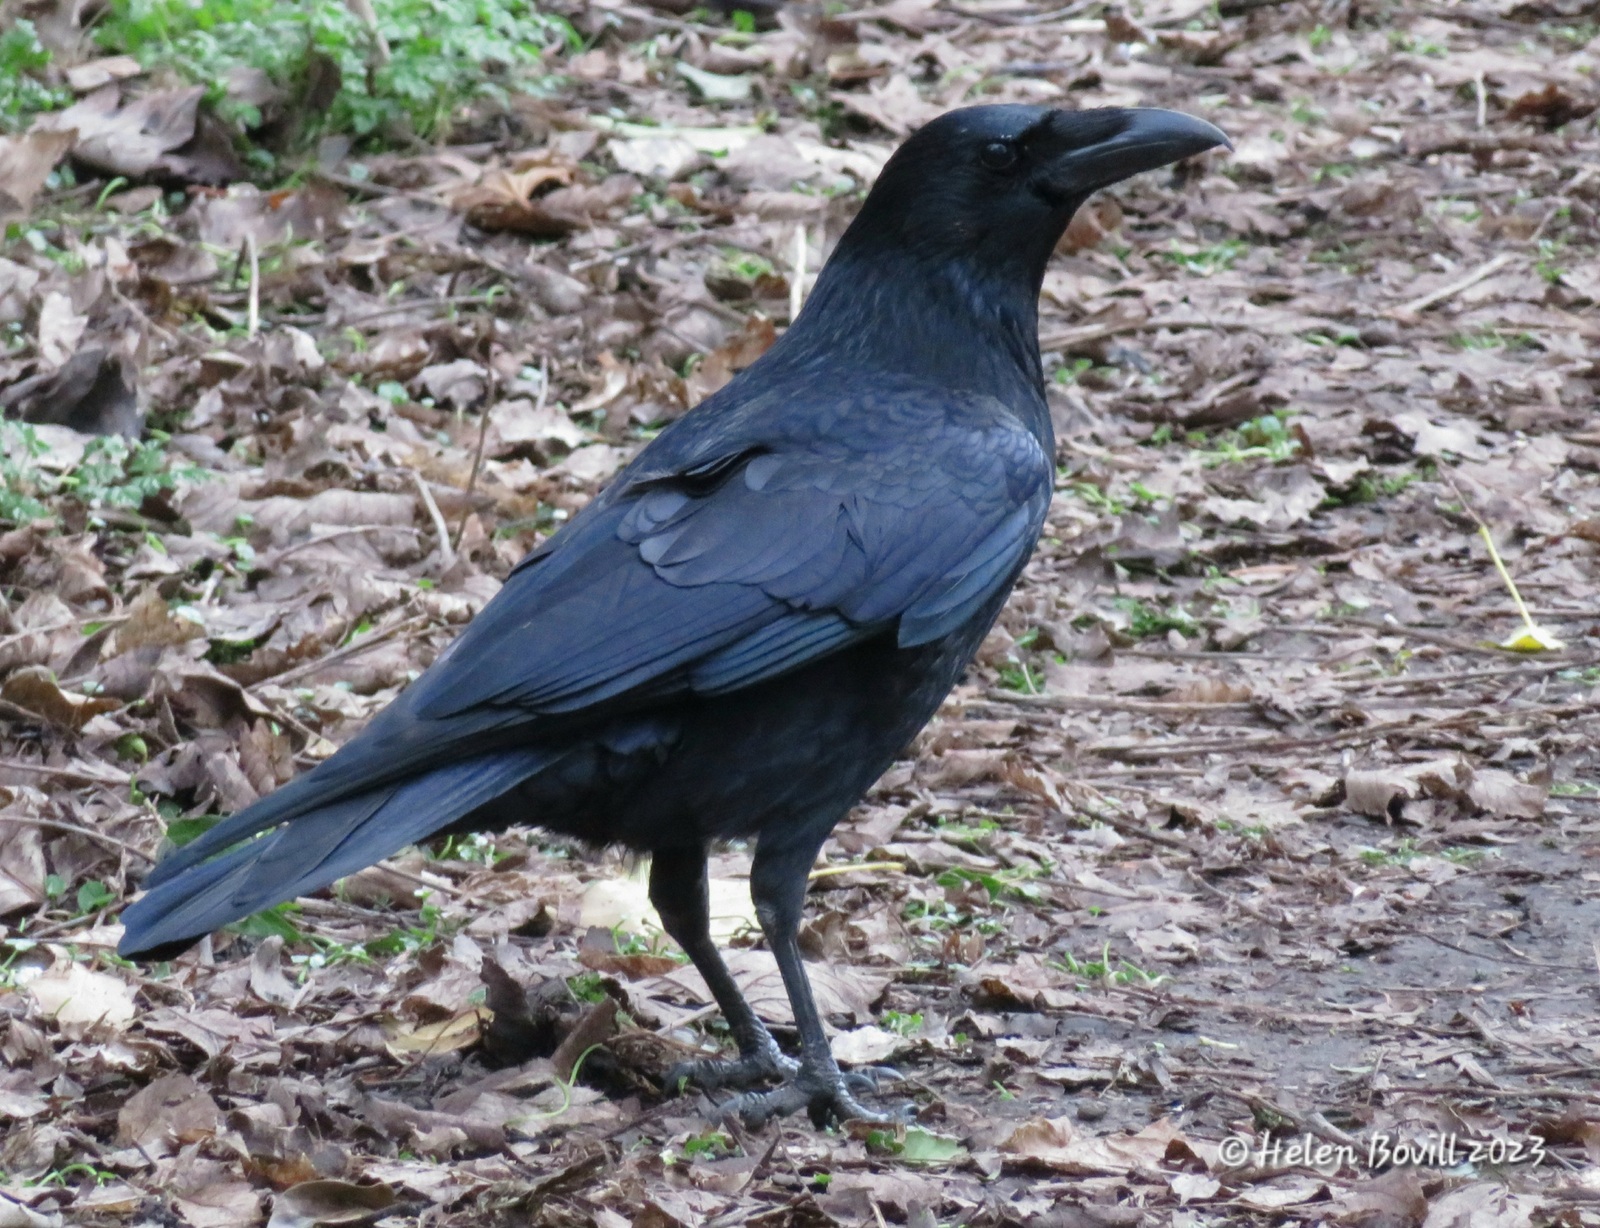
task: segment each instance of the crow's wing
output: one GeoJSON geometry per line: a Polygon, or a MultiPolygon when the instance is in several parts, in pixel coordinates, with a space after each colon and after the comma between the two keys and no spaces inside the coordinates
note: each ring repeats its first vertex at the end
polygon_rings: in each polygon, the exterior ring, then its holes
{"type": "Polygon", "coordinates": [[[722,693],[754,685],[894,626],[903,647],[935,640],[968,620],[1021,567],[1041,528],[1052,490],[1053,465],[1036,439],[996,401],[939,394],[920,404],[897,396],[891,418],[866,422],[844,442],[833,436],[716,438],[688,448],[648,450],[599,500],[515,569],[502,589],[428,671],[332,758],[165,859],[149,879],[156,886],[245,838],[330,805],[505,746],[537,743],[588,717],[670,700],[673,695],[722,693]]]}
{"type": "Polygon", "coordinates": [[[428,721],[471,720],[487,709],[550,714],[577,711],[634,694],[713,693],[756,684],[898,621],[899,642],[906,647],[938,638],[963,623],[1022,565],[1042,525],[1052,486],[1052,467],[1037,440],[995,402],[974,399],[941,405],[920,435],[895,431],[893,446],[852,449],[833,441],[741,442],[662,474],[645,466],[609,498],[583,536],[602,539],[582,551],[572,544],[526,560],[440,664],[414,686],[413,716],[428,721]]]}

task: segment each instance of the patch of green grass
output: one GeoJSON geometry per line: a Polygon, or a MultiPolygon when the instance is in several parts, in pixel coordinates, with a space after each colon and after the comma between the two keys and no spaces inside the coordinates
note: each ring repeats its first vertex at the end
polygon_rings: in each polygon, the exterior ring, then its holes
{"type": "Polygon", "coordinates": [[[1025,865],[991,872],[960,866],[946,869],[935,880],[939,885],[951,890],[967,884],[982,885],[992,902],[1008,899],[1035,902],[1042,896],[1039,888],[1029,880],[1041,877],[1046,872],[1038,865],[1025,865]]]}
{"type": "Polygon", "coordinates": [[[1541,238],[1537,245],[1538,252],[1535,263],[1535,269],[1544,280],[1552,284],[1560,281],[1567,270],[1562,260],[1562,249],[1564,245],[1560,240],[1541,238]]]}
{"type": "Polygon", "coordinates": [[[607,998],[602,976],[598,972],[587,971],[568,978],[568,986],[576,1000],[596,1005],[607,998]]]}
{"type": "Polygon", "coordinates": [[[1390,48],[1396,52],[1440,58],[1446,54],[1446,49],[1440,44],[1418,38],[1403,30],[1390,30],[1388,37],[1390,48]]]}
{"type": "Polygon", "coordinates": [[[34,22],[19,18],[0,35],[0,131],[16,131],[27,127],[33,115],[69,105],[72,99],[70,91],[47,84],[37,75],[49,66],[52,56],[39,40],[34,22]]]}
{"type": "Polygon", "coordinates": [[[1042,690],[1039,680],[1026,662],[1003,665],[998,669],[998,679],[1002,688],[1024,694],[1035,695],[1040,694],[1042,690]]]}
{"type": "Polygon", "coordinates": [[[1393,849],[1364,848],[1359,851],[1359,857],[1364,864],[1377,868],[1403,866],[1423,855],[1417,847],[1414,839],[1408,837],[1400,840],[1393,849]]]}
{"type": "Polygon", "coordinates": [[[1245,825],[1229,819],[1217,819],[1214,825],[1217,831],[1226,834],[1237,834],[1251,840],[1263,840],[1268,834],[1269,829],[1264,824],[1255,824],[1245,825]]]}
{"type": "Polygon", "coordinates": [[[231,931],[247,937],[264,938],[275,936],[282,938],[286,945],[304,942],[307,938],[292,919],[300,913],[300,906],[291,900],[257,913],[227,927],[231,931]]]}
{"type": "Polygon", "coordinates": [[[68,495],[91,509],[110,507],[137,508],[145,499],[174,487],[179,480],[202,481],[207,473],[196,465],[171,459],[165,451],[166,435],[154,432],[151,438],[134,444],[117,435],[91,439],[77,465],[63,474],[43,468],[39,463],[50,451],[33,427],[12,421],[0,423],[0,520],[23,523],[44,518],[51,514],[45,500],[68,495]]]}
{"type": "Polygon", "coordinates": [[[761,255],[726,246],[723,250],[723,262],[728,271],[741,280],[753,282],[763,276],[771,276],[776,274],[776,269],[770,261],[761,255]]]}
{"type": "Polygon", "coordinates": [[[1196,636],[1200,630],[1198,623],[1179,606],[1173,605],[1164,610],[1144,601],[1133,598],[1123,597],[1114,599],[1113,604],[1126,613],[1129,619],[1126,633],[1134,638],[1146,638],[1161,635],[1174,630],[1188,637],[1196,636]]]}
{"type": "Polygon", "coordinates": [[[1282,410],[1250,420],[1231,430],[1224,430],[1208,436],[1201,432],[1190,433],[1189,440],[1206,467],[1215,467],[1223,464],[1262,460],[1272,463],[1280,463],[1293,458],[1301,449],[1300,439],[1290,430],[1290,418],[1282,410]]]}
{"type": "Polygon", "coordinates": [[[991,916],[975,917],[947,901],[910,900],[904,905],[901,913],[902,919],[908,922],[921,922],[929,931],[940,932],[958,928],[974,930],[987,937],[995,936],[1003,931],[1003,923],[999,918],[991,916]]]}
{"type": "Polygon", "coordinates": [[[1167,497],[1138,481],[1130,481],[1125,492],[1115,491],[1108,487],[1104,488],[1088,481],[1070,482],[1060,488],[1081,500],[1093,510],[1104,515],[1120,516],[1131,510],[1149,511],[1167,501],[1167,497]]]}
{"type": "Polygon", "coordinates": [[[1309,126],[1319,123],[1326,116],[1326,112],[1321,108],[1317,106],[1308,98],[1302,98],[1295,101],[1291,108],[1291,116],[1296,122],[1309,126]]]}
{"type": "MultiPolygon", "coordinates": [[[[1504,349],[1532,350],[1542,348],[1536,338],[1526,331],[1510,332],[1506,330],[1488,328],[1475,331],[1454,334],[1449,340],[1458,349],[1473,351],[1504,349]]],[[[1555,280],[1561,275],[1558,270],[1555,280]]]]}
{"type": "Polygon", "coordinates": [[[1175,242],[1170,250],[1158,254],[1193,275],[1207,276],[1229,268],[1247,249],[1247,245],[1239,240],[1230,239],[1191,251],[1184,251],[1175,242]]]}
{"type": "Polygon", "coordinates": [[[939,820],[934,825],[934,830],[941,839],[949,843],[981,853],[985,851],[988,841],[1000,828],[1000,824],[994,820],[980,817],[972,821],[956,819],[939,820]]]}
{"type": "Polygon", "coordinates": [[[410,132],[425,138],[442,135],[467,106],[481,100],[503,102],[514,87],[534,84],[542,75],[542,52],[557,45],[580,49],[584,42],[565,19],[516,0],[373,0],[377,26],[371,30],[347,5],[270,0],[111,0],[95,32],[105,51],[131,54],[149,69],[166,69],[181,78],[208,87],[210,99],[223,117],[251,129],[264,119],[254,106],[228,100],[224,84],[231,70],[242,67],[260,70],[292,96],[305,93],[308,83],[333,77],[337,84],[331,101],[320,110],[314,129],[363,137],[410,132]],[[379,50],[379,38],[389,51],[386,60],[379,50]]]}
{"type": "Polygon", "coordinates": [[[713,1129],[685,1140],[682,1149],[685,1157],[691,1159],[703,1158],[709,1160],[719,1160],[740,1154],[737,1145],[730,1136],[718,1130],[713,1129]]]}
{"type": "Polygon", "coordinates": [[[120,896],[104,883],[97,880],[90,880],[80,885],[76,894],[77,916],[84,916],[95,913],[116,903],[120,896]]]}
{"type": "Polygon", "coordinates": [[[427,850],[427,855],[433,860],[453,860],[481,864],[490,868],[505,857],[497,849],[493,837],[485,833],[451,834],[438,841],[427,850]]]}
{"type": "MultiPolygon", "coordinates": [[[[209,815],[186,818],[177,817],[175,808],[172,816],[162,815],[167,818],[166,837],[176,847],[181,847],[193,841],[221,821],[221,816],[209,815]]],[[[162,803],[162,809],[168,804],[162,803]]]]}
{"type": "Polygon", "coordinates": [[[1069,952],[1049,961],[1051,965],[1086,982],[1078,988],[1087,988],[1087,983],[1099,982],[1148,988],[1156,986],[1169,979],[1165,975],[1151,973],[1125,959],[1111,959],[1108,942],[1103,947],[1098,959],[1080,961],[1069,952]]]}
{"type": "Polygon", "coordinates": [[[92,1180],[96,1186],[117,1182],[120,1178],[117,1173],[99,1167],[86,1162],[77,1162],[53,1169],[33,1181],[24,1181],[22,1185],[53,1186],[63,1188],[81,1183],[84,1178],[92,1180]]]}
{"type": "Polygon", "coordinates": [[[49,479],[40,474],[34,462],[49,450],[31,427],[10,422],[0,422],[0,520],[23,523],[48,517],[48,509],[35,495],[49,493],[50,485],[49,479]]]}
{"type": "Polygon", "coordinates": [[[1395,473],[1373,474],[1363,474],[1343,493],[1329,495],[1320,506],[1326,508],[1375,503],[1402,493],[1418,481],[1433,476],[1432,472],[1426,474],[1410,468],[1395,473]]]}

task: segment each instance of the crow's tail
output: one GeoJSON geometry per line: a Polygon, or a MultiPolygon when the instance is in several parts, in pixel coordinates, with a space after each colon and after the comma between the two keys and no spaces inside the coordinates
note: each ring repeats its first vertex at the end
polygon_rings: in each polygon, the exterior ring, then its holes
{"type": "Polygon", "coordinates": [[[120,915],[125,931],[118,949],[120,955],[162,958],[177,953],[217,928],[294,897],[314,892],[454,823],[563,758],[566,750],[548,747],[501,751],[482,755],[375,789],[337,798],[290,815],[272,831],[249,840],[262,827],[254,812],[271,806],[277,794],[231,817],[208,834],[212,847],[233,846],[216,857],[151,877],[154,887],[120,915]]]}

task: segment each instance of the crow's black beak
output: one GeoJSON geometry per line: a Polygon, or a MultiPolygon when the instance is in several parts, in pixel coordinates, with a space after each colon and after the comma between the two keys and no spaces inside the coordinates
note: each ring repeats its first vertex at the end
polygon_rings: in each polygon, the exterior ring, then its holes
{"type": "Polygon", "coordinates": [[[1183,113],[1161,109],[1129,109],[1122,112],[1125,122],[1120,131],[1095,143],[1064,151],[1051,163],[1048,173],[1049,187],[1065,194],[1084,194],[1218,146],[1233,148],[1227,136],[1215,125],[1183,113]]]}

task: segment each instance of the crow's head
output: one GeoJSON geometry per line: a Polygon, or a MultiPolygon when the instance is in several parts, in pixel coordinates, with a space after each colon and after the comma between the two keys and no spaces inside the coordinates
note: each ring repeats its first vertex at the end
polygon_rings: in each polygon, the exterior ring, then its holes
{"type": "Polygon", "coordinates": [[[1107,108],[1072,111],[1017,105],[996,105],[959,109],[933,120],[907,139],[887,163],[851,231],[880,251],[893,247],[939,261],[970,256],[976,264],[1039,269],[1078,207],[1097,189],[1229,142],[1218,128],[1200,119],[1168,110],[1107,108]]]}
{"type": "Polygon", "coordinates": [[[1062,110],[997,104],[952,111],[925,125],[895,151],[823,270],[804,309],[777,346],[746,375],[787,363],[805,370],[870,368],[895,371],[946,388],[966,388],[994,395],[1022,412],[1042,440],[1050,436],[1037,334],[1037,299],[1049,258],[1075,211],[1096,189],[1229,142],[1224,134],[1207,122],[1177,112],[1151,109],[1062,110]]]}

